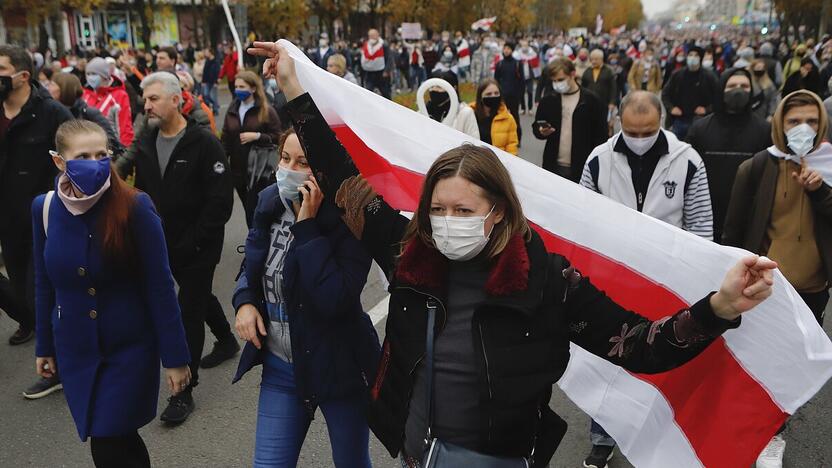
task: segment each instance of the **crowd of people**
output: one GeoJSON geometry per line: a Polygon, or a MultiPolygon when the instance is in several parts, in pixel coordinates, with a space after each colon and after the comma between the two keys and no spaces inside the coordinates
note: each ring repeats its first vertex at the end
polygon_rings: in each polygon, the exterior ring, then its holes
{"type": "MultiPolygon", "coordinates": [[[[729,272],[721,289],[685,310],[655,323],[610,301],[560,255],[549,254],[527,222],[508,173],[489,147],[467,145],[435,156],[412,220],[397,214],[360,175],[295,75],[294,62],[277,43],[253,42],[247,52],[233,48],[160,47],[147,51],[74,51],[55,58],[7,44],[0,46],[0,246],[8,278],[0,274],[0,308],[20,325],[8,342],[17,346],[34,339],[38,380],[23,395],[36,400],[63,388],[81,440],[88,440],[96,467],[149,467],[149,453],[137,430],[155,418],[161,364],[171,396],[159,419],[173,426],[185,422],[194,410],[199,371],[232,359],[241,349],[232,331],[245,341],[234,381],[262,364],[253,466],[294,466],[317,407],[327,421],[336,466],[370,466],[368,444],[370,429],[404,467],[422,467],[429,446],[454,447],[474,457],[526,460],[545,467],[566,425],[548,406],[548,394],[569,360],[568,341],[634,372],[661,372],[688,362],[771,293],[771,270],[778,266],[822,324],[832,272],[832,126],[832,40],[787,41],[775,36],[662,32],[581,37],[535,34],[513,37],[445,31],[421,40],[385,39],[373,28],[361,43],[332,42],[326,33],[304,51],[318,67],[386,97],[414,91],[420,113],[507,153],[519,155],[524,133],[545,141],[542,168],[631,208],[714,242],[741,247],[754,253],[729,272]],[[236,193],[241,201],[248,229],[242,262],[231,304],[237,315],[232,328],[212,287],[236,193]],[[391,282],[390,312],[382,345],[359,297],[373,260],[391,282]],[[511,361],[482,362],[511,345],[528,379],[523,389],[502,380],[511,361]],[[623,353],[609,353],[608,341],[623,325],[639,329],[623,353]],[[521,322],[493,310],[513,310],[508,296],[532,305],[521,322]],[[225,78],[232,101],[221,121],[218,88],[225,78]],[[534,339],[512,346],[509,334],[521,329],[536,330],[534,339]],[[217,341],[203,357],[206,323],[217,341]],[[481,400],[495,388],[508,389],[504,397],[481,400]],[[582,323],[566,335],[554,323],[582,323]],[[465,103],[463,83],[477,90],[465,103]],[[240,52],[250,69],[237,66],[240,52]],[[524,129],[521,114],[534,118],[524,129]]],[[[615,441],[593,420],[585,468],[604,468],[614,453],[615,441]]],[[[759,456],[758,468],[781,467],[786,442],[779,433],[759,456]]]]}

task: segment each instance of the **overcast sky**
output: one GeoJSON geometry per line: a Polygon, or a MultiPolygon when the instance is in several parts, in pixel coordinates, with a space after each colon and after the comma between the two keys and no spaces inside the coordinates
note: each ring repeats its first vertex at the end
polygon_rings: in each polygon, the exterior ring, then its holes
{"type": "Polygon", "coordinates": [[[676,2],[673,0],[642,0],[644,11],[647,17],[650,18],[657,13],[665,10],[669,8],[669,6],[676,2]]]}

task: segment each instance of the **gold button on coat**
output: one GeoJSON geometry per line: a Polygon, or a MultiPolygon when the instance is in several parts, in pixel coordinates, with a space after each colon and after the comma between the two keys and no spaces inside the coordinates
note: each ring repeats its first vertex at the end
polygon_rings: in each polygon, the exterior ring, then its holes
{"type": "Polygon", "coordinates": [[[89,288],[88,291],[87,291],[90,296],[94,296],[96,295],[96,291],[95,288],[89,288]]]}
{"type": "Polygon", "coordinates": [[[83,267],[79,267],[77,270],[78,275],[82,277],[86,275],[86,269],[83,267]]]}
{"type": "Polygon", "coordinates": [[[91,310],[89,313],[89,317],[94,320],[95,319],[97,318],[97,311],[95,310],[91,310]]]}

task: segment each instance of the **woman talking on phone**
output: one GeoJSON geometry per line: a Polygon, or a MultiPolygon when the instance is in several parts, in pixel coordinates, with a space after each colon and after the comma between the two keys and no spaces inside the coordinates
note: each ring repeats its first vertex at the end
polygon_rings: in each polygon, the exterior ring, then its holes
{"type": "Polygon", "coordinates": [[[85,120],[70,120],[58,127],[53,161],[61,172],[54,191],[36,198],[32,207],[36,306],[36,366],[38,375],[45,379],[61,378],[66,399],[81,440],[89,438],[93,462],[97,468],[142,468],[151,466],[148,452],[137,430],[155,418],[159,389],[159,364],[161,360],[171,392],[176,394],[188,385],[190,353],[186,342],[160,219],[147,195],[134,190],[119,178],[111,167],[106,133],[99,125],[85,120]]]}
{"type": "Polygon", "coordinates": [[[690,307],[654,322],[615,303],[583,276],[562,255],[548,253],[540,237],[530,228],[507,170],[490,149],[466,144],[441,154],[426,173],[417,209],[410,220],[394,210],[367,185],[296,76],[294,61],[280,44],[256,42],[250,52],[267,58],[263,73],[276,76],[289,101],[287,106],[311,167],[326,184],[324,197],[344,209],[351,229],[391,278],[391,294],[382,359],[372,389],[368,415],[370,427],[391,454],[406,467],[463,466],[493,466],[506,467],[547,466],[567,425],[548,406],[553,384],[563,375],[570,358],[570,341],[600,357],[635,373],[656,373],[675,368],[696,357],[726,330],[740,326],[740,316],[771,295],[773,261],[752,255],[737,263],[726,275],[719,292],[711,292],[690,307]]]}
{"type": "Polygon", "coordinates": [[[369,468],[369,431],[365,417],[368,384],[374,376],[379,355],[378,337],[368,315],[363,311],[360,298],[372,260],[342,219],[339,211],[331,201],[326,202],[294,129],[289,129],[280,139],[276,182],[260,192],[245,246],[243,268],[233,298],[233,305],[237,312],[236,329],[240,337],[248,342],[242,354],[234,382],[256,365],[263,364],[253,464],[255,468],[295,466],[310,423],[319,406],[327,423],[334,465],[340,468],[369,468]]]}

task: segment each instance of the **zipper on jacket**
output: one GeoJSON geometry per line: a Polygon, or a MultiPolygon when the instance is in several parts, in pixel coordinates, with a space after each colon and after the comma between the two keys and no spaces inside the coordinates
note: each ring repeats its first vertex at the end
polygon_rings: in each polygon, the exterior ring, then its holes
{"type": "MultiPolygon", "coordinates": [[[[478,326],[483,355],[485,362],[486,373],[489,395],[489,405],[493,400],[493,393],[488,358],[485,345],[482,324],[478,322],[478,326]]],[[[489,428],[487,441],[491,443],[492,435],[493,421],[491,415],[491,411],[488,411],[489,416],[488,425],[489,428]]]]}

